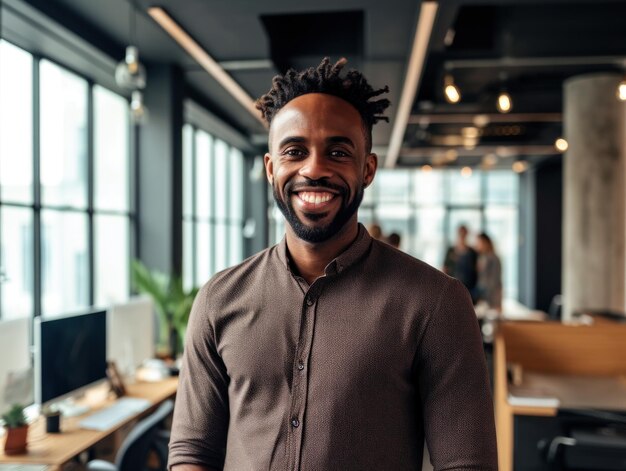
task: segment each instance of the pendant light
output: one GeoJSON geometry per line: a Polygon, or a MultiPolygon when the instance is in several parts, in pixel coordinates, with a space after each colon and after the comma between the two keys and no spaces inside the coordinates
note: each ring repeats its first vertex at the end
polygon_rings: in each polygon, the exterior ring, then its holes
{"type": "Polygon", "coordinates": [[[126,47],[125,58],[119,62],[116,68],[115,75],[116,83],[122,88],[129,90],[143,89],[146,85],[146,73],[145,68],[139,60],[139,52],[136,43],[135,7],[132,1],[129,4],[129,39],[131,44],[126,47]]]}
{"type": "Polygon", "coordinates": [[[132,92],[131,99],[130,107],[131,115],[132,122],[138,125],[141,125],[147,122],[149,113],[147,108],[144,103],[142,91],[136,90],[132,92]]]}

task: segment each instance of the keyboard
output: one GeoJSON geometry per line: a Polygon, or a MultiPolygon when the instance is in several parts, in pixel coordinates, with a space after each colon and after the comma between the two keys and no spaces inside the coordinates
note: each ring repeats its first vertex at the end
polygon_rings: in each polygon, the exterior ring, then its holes
{"type": "Polygon", "coordinates": [[[150,401],[138,398],[125,398],[118,399],[115,403],[92,414],[79,422],[79,426],[84,429],[102,431],[110,429],[129,418],[148,409],[151,405],[150,401]]]}
{"type": "Polygon", "coordinates": [[[46,471],[50,469],[47,465],[20,464],[11,464],[5,463],[0,465],[0,471],[46,471]]]}

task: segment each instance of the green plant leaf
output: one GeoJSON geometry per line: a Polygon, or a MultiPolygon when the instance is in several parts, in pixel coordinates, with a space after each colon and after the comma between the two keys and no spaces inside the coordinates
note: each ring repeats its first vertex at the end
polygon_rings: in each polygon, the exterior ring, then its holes
{"type": "Polygon", "coordinates": [[[174,347],[172,354],[178,354],[176,346],[170,345],[172,331],[176,333],[178,347],[182,346],[191,308],[199,288],[194,288],[186,292],[183,285],[182,277],[174,275],[170,276],[157,271],[151,271],[138,260],[134,260],[131,265],[133,285],[137,291],[148,294],[154,300],[159,319],[159,344],[161,348],[174,347]]]}
{"type": "Polygon", "coordinates": [[[1,416],[4,423],[5,427],[10,428],[18,428],[27,425],[26,417],[24,411],[24,406],[20,404],[14,404],[8,411],[1,416]]]}

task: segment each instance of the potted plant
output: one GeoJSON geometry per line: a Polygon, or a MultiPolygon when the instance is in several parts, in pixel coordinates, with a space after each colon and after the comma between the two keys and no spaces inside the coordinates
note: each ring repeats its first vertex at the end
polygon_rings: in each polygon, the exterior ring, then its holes
{"type": "Polygon", "coordinates": [[[154,300],[159,320],[159,348],[161,352],[166,351],[169,356],[174,359],[182,352],[187,325],[193,302],[198,291],[196,287],[189,290],[184,289],[181,276],[169,275],[156,271],[151,271],[138,260],[134,260],[131,265],[133,283],[135,288],[138,292],[147,294],[154,300]]]}
{"type": "Polygon", "coordinates": [[[28,425],[23,406],[19,404],[14,404],[9,410],[9,411],[2,415],[4,426],[7,430],[7,435],[4,449],[5,455],[15,455],[25,453],[27,448],[27,439],[28,425]]]}

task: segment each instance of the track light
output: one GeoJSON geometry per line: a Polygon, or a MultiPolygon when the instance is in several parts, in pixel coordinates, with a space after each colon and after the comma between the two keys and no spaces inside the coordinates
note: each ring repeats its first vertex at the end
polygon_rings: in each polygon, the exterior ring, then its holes
{"type": "Polygon", "coordinates": [[[422,1],[413,43],[400,99],[385,159],[385,168],[394,168],[401,150],[410,114],[420,82],[433,26],[435,22],[438,5],[437,1],[422,1]]]}
{"type": "Polygon", "coordinates": [[[519,161],[514,162],[512,166],[513,171],[517,173],[521,173],[525,172],[528,168],[528,162],[523,160],[519,160],[519,161]]]}
{"type": "Polygon", "coordinates": [[[617,91],[617,96],[620,101],[626,101],[626,76],[620,83],[618,86],[617,91]]]}
{"type": "Polygon", "coordinates": [[[447,102],[454,104],[458,103],[461,99],[461,94],[459,88],[455,85],[454,80],[451,74],[446,74],[444,80],[444,95],[447,102]]]}
{"type": "Polygon", "coordinates": [[[497,99],[496,107],[500,113],[506,113],[510,112],[513,106],[511,97],[506,91],[502,91],[499,95],[497,99]]]}
{"type": "Polygon", "coordinates": [[[473,172],[471,168],[467,166],[461,169],[461,176],[464,178],[469,178],[472,176],[473,172]]]}
{"type": "Polygon", "coordinates": [[[149,7],[148,13],[191,57],[260,123],[265,127],[265,122],[260,113],[256,108],[255,101],[224,69],[217,61],[192,38],[190,34],[167,13],[167,11],[160,7],[149,7]]]}
{"type": "Polygon", "coordinates": [[[563,152],[567,151],[568,147],[568,141],[563,138],[559,138],[555,140],[555,147],[559,152],[563,152]]]}

